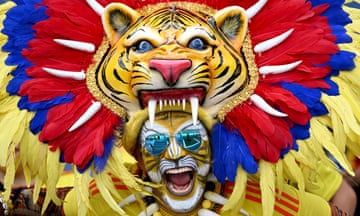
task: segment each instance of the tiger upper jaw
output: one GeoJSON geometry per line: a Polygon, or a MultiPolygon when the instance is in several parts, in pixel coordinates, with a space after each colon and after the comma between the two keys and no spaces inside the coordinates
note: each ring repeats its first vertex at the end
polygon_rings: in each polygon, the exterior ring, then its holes
{"type": "Polygon", "coordinates": [[[156,111],[175,110],[182,110],[184,111],[188,109],[192,114],[192,118],[195,125],[197,121],[198,110],[199,106],[204,99],[205,91],[203,88],[197,87],[198,88],[178,89],[171,89],[148,91],[144,90],[139,93],[141,107],[147,107],[148,109],[150,123],[153,124],[156,111]]]}

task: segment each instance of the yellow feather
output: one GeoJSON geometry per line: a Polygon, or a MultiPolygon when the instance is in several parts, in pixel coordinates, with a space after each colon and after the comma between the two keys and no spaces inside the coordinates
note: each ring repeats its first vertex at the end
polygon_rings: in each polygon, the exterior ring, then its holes
{"type": "Polygon", "coordinates": [[[222,212],[231,211],[231,215],[236,215],[239,213],[244,201],[246,188],[247,178],[247,173],[243,170],[241,166],[238,166],[237,171],[234,188],[232,193],[228,200],[228,202],[223,206],[222,211],[222,212]]]}
{"type": "Polygon", "coordinates": [[[288,174],[290,178],[295,180],[295,183],[297,183],[297,186],[301,192],[305,191],[305,186],[304,177],[302,171],[297,163],[297,162],[292,154],[286,154],[283,160],[284,166],[284,171],[288,174]]]}
{"type": "Polygon", "coordinates": [[[111,195],[110,191],[112,190],[116,190],[113,186],[110,176],[105,174],[106,175],[100,175],[102,174],[98,175],[94,175],[94,178],[96,182],[97,187],[99,190],[102,196],[109,206],[112,209],[117,212],[121,215],[127,215],[125,211],[120,207],[111,195]]]}
{"type": "Polygon", "coordinates": [[[334,157],[343,167],[348,173],[353,174],[355,174],[354,173],[347,159],[344,150],[342,153],[337,147],[334,143],[334,139],[331,132],[326,128],[321,125],[315,118],[311,123],[312,124],[312,128],[317,131],[313,135],[318,141],[320,145],[331,153],[334,157]]]}
{"type": "Polygon", "coordinates": [[[61,205],[61,201],[58,197],[56,193],[56,186],[63,169],[63,167],[60,163],[59,161],[60,155],[60,151],[58,150],[54,152],[53,152],[49,150],[48,155],[47,153],[46,168],[46,172],[47,176],[46,187],[47,189],[45,198],[42,209],[42,214],[43,214],[51,200],[52,201],[57,205],[61,205]]]}
{"type": "Polygon", "coordinates": [[[275,164],[276,180],[276,187],[278,190],[278,194],[281,194],[283,191],[283,187],[285,182],[284,179],[284,175],[283,170],[284,172],[283,168],[284,170],[283,162],[284,161],[280,160],[275,164]]]}
{"type": "Polygon", "coordinates": [[[0,10],[1,18],[0,18],[2,21],[5,15],[4,12],[5,14],[8,10],[16,5],[15,3],[11,1],[7,1],[6,3],[0,4],[0,10]]]}
{"type": "Polygon", "coordinates": [[[11,144],[9,147],[6,164],[6,173],[4,179],[4,187],[8,190],[5,190],[4,195],[5,200],[8,200],[12,191],[11,190],[13,182],[14,184],[16,170],[15,161],[15,148],[16,144],[15,143],[11,143],[11,144]]]}
{"type": "Polygon", "coordinates": [[[259,163],[260,179],[261,196],[263,212],[263,216],[272,216],[274,211],[275,199],[275,174],[273,168],[273,164],[269,162],[262,160],[261,159],[259,163]]]}
{"type": "Polygon", "coordinates": [[[0,146],[0,150],[1,148],[0,155],[0,166],[5,166],[7,155],[8,147],[11,142],[15,139],[15,140],[19,140],[19,138],[17,137],[13,137],[17,134],[16,133],[19,128],[21,121],[22,121],[25,114],[26,113],[22,112],[19,113],[15,111],[15,112],[8,113],[5,115],[0,115],[0,129],[1,127],[0,136],[0,141],[1,139],[0,146]]]}
{"type": "Polygon", "coordinates": [[[93,210],[90,205],[89,198],[89,192],[90,174],[90,169],[81,174],[74,169],[75,181],[75,187],[76,195],[78,203],[77,202],[78,211],[78,215],[87,215],[88,209],[93,212],[93,210]]]}

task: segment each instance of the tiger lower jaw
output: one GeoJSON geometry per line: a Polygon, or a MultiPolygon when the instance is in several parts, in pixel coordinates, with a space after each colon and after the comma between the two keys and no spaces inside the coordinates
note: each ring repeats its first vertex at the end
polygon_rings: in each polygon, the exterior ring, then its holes
{"type": "Polygon", "coordinates": [[[185,111],[187,107],[188,104],[190,104],[191,111],[192,115],[192,121],[195,126],[198,121],[199,97],[193,96],[188,99],[184,98],[180,99],[172,99],[166,100],[158,99],[160,100],[152,99],[149,100],[147,105],[150,125],[154,124],[156,109],[158,108],[159,111],[166,110],[181,110],[185,111]]]}
{"type": "Polygon", "coordinates": [[[172,195],[177,196],[184,196],[190,193],[192,190],[194,186],[195,178],[195,172],[192,168],[188,167],[182,167],[180,168],[170,169],[166,171],[164,175],[164,179],[166,186],[167,189],[172,195]]]}

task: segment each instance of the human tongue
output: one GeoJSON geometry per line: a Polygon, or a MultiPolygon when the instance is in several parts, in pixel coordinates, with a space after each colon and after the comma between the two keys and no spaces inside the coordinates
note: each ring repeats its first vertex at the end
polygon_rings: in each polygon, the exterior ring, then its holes
{"type": "Polygon", "coordinates": [[[180,186],[185,185],[189,183],[191,179],[190,173],[188,172],[184,172],[186,173],[173,174],[169,174],[167,178],[168,180],[168,181],[172,182],[175,186],[176,185],[180,186]]]}

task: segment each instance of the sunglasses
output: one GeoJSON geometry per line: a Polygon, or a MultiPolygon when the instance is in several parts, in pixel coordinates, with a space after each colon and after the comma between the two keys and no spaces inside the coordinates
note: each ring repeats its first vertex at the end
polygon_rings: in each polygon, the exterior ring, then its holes
{"type": "MultiPolygon", "coordinates": [[[[190,151],[194,151],[198,149],[200,147],[201,143],[201,135],[199,130],[184,130],[175,134],[175,138],[178,144],[181,146],[186,150],[190,151]]],[[[148,152],[152,155],[156,156],[161,154],[168,146],[170,143],[170,137],[168,134],[158,133],[156,134],[152,134],[146,137],[145,140],[145,147],[148,152]]]]}

